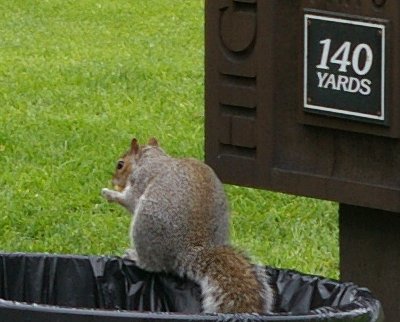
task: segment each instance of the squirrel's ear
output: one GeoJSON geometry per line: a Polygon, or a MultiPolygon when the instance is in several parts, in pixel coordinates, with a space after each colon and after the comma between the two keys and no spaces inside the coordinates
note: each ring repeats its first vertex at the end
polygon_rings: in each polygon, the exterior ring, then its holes
{"type": "Polygon", "coordinates": [[[136,138],[133,138],[131,142],[131,148],[130,152],[136,154],[138,153],[139,149],[139,147],[138,142],[136,138]]]}
{"type": "Polygon", "coordinates": [[[154,138],[150,138],[148,142],[148,145],[156,147],[158,147],[158,143],[156,139],[153,137],[154,138]]]}

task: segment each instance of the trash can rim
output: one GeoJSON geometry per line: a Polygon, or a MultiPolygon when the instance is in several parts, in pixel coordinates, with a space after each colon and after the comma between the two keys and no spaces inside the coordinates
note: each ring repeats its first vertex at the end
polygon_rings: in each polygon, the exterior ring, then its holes
{"type": "Polygon", "coordinates": [[[264,321],[272,322],[285,321],[300,321],[304,319],[304,321],[320,321],[325,317],[330,317],[334,316],[337,320],[368,314],[374,314],[373,309],[362,307],[359,303],[360,308],[350,308],[356,304],[350,304],[347,310],[334,309],[326,307],[322,307],[318,309],[304,314],[280,313],[273,313],[260,315],[256,314],[241,313],[233,314],[221,314],[217,313],[213,314],[196,314],[165,312],[145,312],[122,310],[112,310],[88,308],[76,308],[53,305],[21,302],[5,300],[0,298],[0,311],[5,310],[22,310],[25,312],[36,312],[46,314],[61,314],[85,316],[122,317],[141,319],[152,319],[157,318],[157,320],[211,321],[229,320],[264,321]]]}

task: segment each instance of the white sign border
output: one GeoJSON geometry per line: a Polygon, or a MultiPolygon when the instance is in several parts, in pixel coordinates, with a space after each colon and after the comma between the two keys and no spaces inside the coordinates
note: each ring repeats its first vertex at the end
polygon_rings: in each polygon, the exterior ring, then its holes
{"type": "Polygon", "coordinates": [[[347,115],[355,117],[364,118],[381,121],[385,121],[385,41],[386,27],[384,24],[372,23],[333,17],[316,15],[314,14],[304,14],[304,70],[303,103],[305,109],[317,110],[320,111],[343,115],[347,115]],[[308,24],[309,19],[321,20],[326,21],[330,21],[347,24],[362,26],[380,29],[382,33],[382,46],[381,77],[381,108],[380,115],[374,115],[331,108],[323,106],[308,104],[308,95],[307,91],[308,79],[308,24]]]}

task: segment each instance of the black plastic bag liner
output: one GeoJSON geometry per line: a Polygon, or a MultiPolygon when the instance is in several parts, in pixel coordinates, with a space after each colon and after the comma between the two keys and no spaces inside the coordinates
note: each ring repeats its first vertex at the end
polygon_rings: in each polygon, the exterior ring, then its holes
{"type": "Polygon", "coordinates": [[[0,254],[0,322],[27,321],[36,322],[79,322],[94,321],[98,322],[143,321],[320,321],[341,321],[374,322],[383,321],[382,307],[379,301],[375,299],[367,289],[358,287],[352,283],[341,283],[320,277],[302,274],[294,271],[268,268],[272,283],[278,294],[277,312],[270,315],[244,314],[201,314],[201,299],[199,287],[191,281],[178,278],[172,275],[148,273],[138,268],[134,262],[116,257],[80,256],[65,256],[41,254],[15,254],[0,254]]]}

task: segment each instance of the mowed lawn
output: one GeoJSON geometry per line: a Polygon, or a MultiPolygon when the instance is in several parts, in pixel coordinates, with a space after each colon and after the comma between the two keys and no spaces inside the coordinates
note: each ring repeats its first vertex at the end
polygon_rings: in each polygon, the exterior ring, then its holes
{"type": "MultiPolygon", "coordinates": [[[[118,205],[107,203],[100,195],[101,187],[109,186],[116,159],[127,148],[132,137],[145,141],[150,136],[157,137],[162,146],[172,155],[204,159],[204,4],[202,0],[149,0],[143,1],[121,0],[35,0],[0,1],[0,250],[10,252],[34,252],[121,255],[129,245],[128,234],[130,216],[118,205]]],[[[232,210],[232,237],[234,244],[251,255],[255,262],[338,278],[338,245],[337,206],[333,203],[265,191],[230,186],[226,187],[232,210]]]]}

